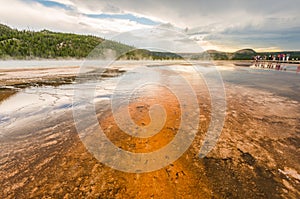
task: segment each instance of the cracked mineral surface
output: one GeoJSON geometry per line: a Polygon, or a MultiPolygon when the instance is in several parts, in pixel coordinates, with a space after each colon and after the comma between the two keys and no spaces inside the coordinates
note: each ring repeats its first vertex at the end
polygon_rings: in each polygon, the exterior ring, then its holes
{"type": "MultiPolygon", "coordinates": [[[[158,170],[145,173],[128,173],[113,169],[97,160],[87,149],[78,135],[72,112],[76,67],[69,68],[67,73],[60,73],[53,76],[51,70],[45,76],[35,75],[28,78],[5,78],[5,70],[0,77],[1,86],[0,93],[0,194],[2,198],[300,198],[300,157],[299,153],[300,141],[300,76],[294,73],[261,70],[221,65],[217,67],[224,81],[226,96],[226,115],[223,129],[216,145],[204,158],[199,158],[198,154],[212,119],[210,114],[212,109],[211,98],[204,79],[196,73],[188,64],[168,63],[168,67],[162,63],[147,64],[157,72],[157,79],[164,82],[169,80],[170,68],[188,80],[196,94],[200,111],[199,124],[195,138],[186,152],[176,161],[158,170]]],[[[135,153],[148,153],[159,149],[171,142],[179,131],[182,112],[176,95],[166,88],[154,86],[147,86],[137,91],[131,96],[128,107],[120,106],[115,114],[129,114],[136,125],[142,127],[148,126],[152,121],[148,112],[154,104],[163,105],[167,117],[165,123],[158,133],[148,138],[135,137],[123,131],[116,122],[110,104],[110,100],[119,79],[125,74],[131,72],[131,63],[119,64],[118,68],[124,70],[119,76],[111,75],[115,70],[110,71],[99,80],[95,90],[95,108],[100,127],[112,143],[121,149],[135,153]]],[[[196,117],[192,114],[187,116],[190,122],[196,117]]],[[[131,128],[131,133],[135,136],[137,129],[131,128]]],[[[87,126],[87,130],[93,131],[94,126],[87,126]]],[[[181,93],[187,92],[182,88],[181,93]]],[[[9,75],[15,74],[11,70],[9,75]]],[[[115,154],[111,154],[113,161],[115,154]]]]}

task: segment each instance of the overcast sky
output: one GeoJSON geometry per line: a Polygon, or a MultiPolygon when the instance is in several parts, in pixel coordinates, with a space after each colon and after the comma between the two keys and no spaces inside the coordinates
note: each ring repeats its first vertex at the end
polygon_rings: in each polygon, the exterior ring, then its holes
{"type": "Polygon", "coordinates": [[[71,32],[85,34],[92,34],[121,41],[139,47],[153,47],[167,50],[171,48],[180,51],[198,51],[188,46],[191,41],[199,46],[199,48],[232,51],[243,48],[253,48],[258,51],[265,50],[300,50],[300,0],[287,0],[283,1],[269,0],[180,0],[162,0],[158,1],[150,0],[53,0],[49,1],[43,0],[0,0],[0,22],[19,29],[25,29],[36,30],[47,29],[55,31],[71,32]],[[163,27],[169,31],[161,31],[163,27]],[[151,31],[158,28],[159,31],[151,31]]]}

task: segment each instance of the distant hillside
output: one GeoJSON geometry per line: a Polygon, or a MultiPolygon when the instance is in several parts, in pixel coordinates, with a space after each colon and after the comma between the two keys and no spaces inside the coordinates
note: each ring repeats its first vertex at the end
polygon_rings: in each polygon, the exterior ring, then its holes
{"type": "Polygon", "coordinates": [[[210,50],[199,53],[180,53],[180,55],[186,59],[197,60],[228,60],[232,57],[231,53],[224,52],[213,50],[210,50]]]}
{"type": "Polygon", "coordinates": [[[263,57],[265,56],[281,54],[290,54],[290,60],[295,59],[296,61],[297,57],[300,61],[300,51],[291,51],[271,52],[257,52],[252,49],[242,49],[233,53],[217,51],[215,50],[208,50],[204,52],[200,53],[181,53],[180,55],[185,58],[187,59],[198,60],[251,60],[255,57],[253,56],[259,55],[263,57]]]}
{"type": "Polygon", "coordinates": [[[230,59],[235,60],[243,60],[254,59],[252,58],[258,54],[252,49],[241,49],[243,50],[239,50],[235,52],[230,56],[229,57],[230,59]]]}
{"type": "Polygon", "coordinates": [[[140,60],[144,59],[153,60],[188,59],[197,60],[251,60],[256,55],[266,56],[270,55],[275,55],[279,53],[290,54],[290,60],[298,58],[300,60],[300,51],[288,52],[264,52],[262,53],[256,52],[252,49],[243,49],[232,53],[210,50],[200,53],[179,53],[179,54],[164,52],[155,52],[147,50],[135,48],[118,42],[107,40],[94,36],[80,35],[68,33],[60,33],[44,30],[38,32],[30,31],[20,31],[9,27],[5,25],[0,24],[0,59],[34,59],[38,58],[49,59],[86,58],[93,51],[93,54],[97,57],[116,56],[120,59],[131,60],[140,60]],[[99,44],[103,44],[96,50],[94,50],[99,44]]]}
{"type": "Polygon", "coordinates": [[[132,51],[125,54],[120,57],[120,59],[131,60],[141,60],[145,59],[150,60],[175,60],[184,59],[179,55],[174,53],[166,52],[159,52],[151,51],[143,49],[136,49],[132,51]]]}
{"type": "Polygon", "coordinates": [[[11,29],[10,27],[0,24],[0,58],[5,59],[15,58],[16,59],[22,59],[45,58],[47,59],[52,58],[83,58],[87,57],[92,50],[102,42],[103,46],[99,50],[98,48],[97,56],[101,55],[101,54],[105,55],[105,50],[110,49],[116,52],[115,54],[119,55],[134,49],[133,47],[129,46],[116,42],[102,39],[98,37],[81,35],[66,33],[58,33],[45,30],[37,32],[29,31],[19,31],[15,29],[11,29]]]}
{"type": "Polygon", "coordinates": [[[235,54],[244,54],[255,55],[257,52],[252,49],[242,49],[237,51],[236,50],[235,54]]]}
{"type": "Polygon", "coordinates": [[[192,59],[202,59],[221,60],[246,60],[253,59],[253,58],[256,54],[256,52],[252,49],[241,49],[243,50],[239,50],[233,53],[224,52],[212,50],[209,50],[199,54],[192,56],[192,59]]]}

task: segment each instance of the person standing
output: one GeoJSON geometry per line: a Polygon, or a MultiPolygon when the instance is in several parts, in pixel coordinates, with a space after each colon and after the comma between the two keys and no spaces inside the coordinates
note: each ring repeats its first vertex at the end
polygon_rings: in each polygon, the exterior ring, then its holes
{"type": "Polygon", "coordinates": [[[290,54],[287,54],[286,57],[286,61],[289,61],[290,54]]]}

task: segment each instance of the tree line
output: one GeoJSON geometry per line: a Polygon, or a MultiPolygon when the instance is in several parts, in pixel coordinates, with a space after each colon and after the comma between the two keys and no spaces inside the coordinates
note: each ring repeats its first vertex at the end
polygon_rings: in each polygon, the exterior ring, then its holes
{"type": "Polygon", "coordinates": [[[0,24],[0,58],[5,59],[13,58],[18,59],[26,59],[43,58],[47,59],[64,58],[84,58],[90,55],[90,54],[94,49],[94,55],[99,57],[105,55],[105,50],[109,49],[113,50],[116,54],[122,54],[126,52],[130,51],[135,48],[113,41],[105,40],[99,37],[94,36],[90,35],[80,35],[68,33],[60,33],[44,30],[37,32],[24,30],[20,31],[15,29],[11,29],[10,27],[0,24]]]}

